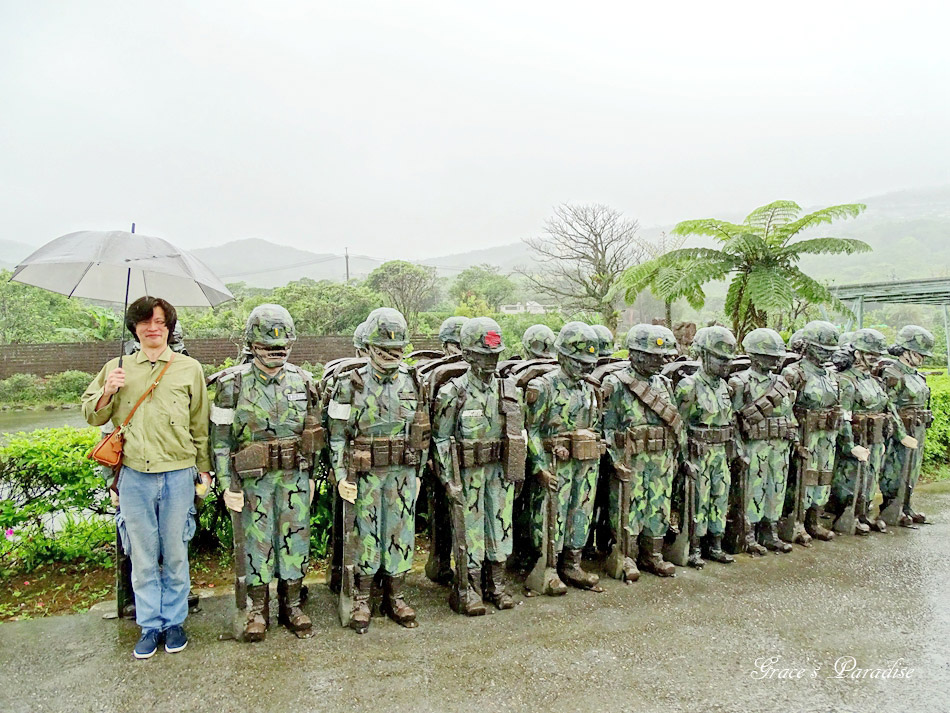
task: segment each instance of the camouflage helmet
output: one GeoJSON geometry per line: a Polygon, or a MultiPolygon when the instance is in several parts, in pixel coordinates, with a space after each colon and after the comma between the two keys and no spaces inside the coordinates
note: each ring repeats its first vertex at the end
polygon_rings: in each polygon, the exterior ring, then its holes
{"type": "Polygon", "coordinates": [[[167,344],[173,351],[181,353],[185,347],[183,339],[183,331],[180,320],[176,320],[175,328],[169,335],[167,344]]]}
{"type": "Polygon", "coordinates": [[[849,331],[841,334],[838,340],[838,348],[845,348],[849,347],[853,345],[856,332],[854,331],[849,331]]]}
{"type": "Polygon", "coordinates": [[[766,328],[757,328],[748,333],[744,338],[742,343],[744,351],[748,354],[762,355],[776,357],[784,357],[787,352],[785,343],[780,334],[774,330],[766,328]]]}
{"type": "Polygon", "coordinates": [[[495,320],[487,317],[478,317],[468,320],[463,324],[459,335],[461,350],[487,354],[496,354],[501,352],[504,348],[500,326],[495,320]]]}
{"type": "Polygon", "coordinates": [[[577,321],[573,321],[565,324],[561,329],[554,343],[554,348],[558,353],[581,362],[590,363],[596,363],[598,355],[598,335],[591,326],[585,323],[577,321]]]}
{"type": "Polygon", "coordinates": [[[453,316],[444,320],[440,327],[438,336],[440,341],[443,345],[447,343],[460,343],[460,334],[462,326],[469,321],[469,317],[459,316],[453,316]]]}
{"type": "Polygon", "coordinates": [[[353,340],[352,342],[355,349],[360,350],[364,350],[366,347],[365,332],[366,334],[366,322],[364,321],[357,326],[353,334],[353,340]]]}
{"type": "Polygon", "coordinates": [[[896,344],[906,350],[913,351],[927,357],[933,357],[934,335],[926,329],[916,325],[906,325],[899,330],[897,337],[896,344]]]}
{"type": "Polygon", "coordinates": [[[296,332],[292,317],[284,307],[276,304],[263,304],[254,308],[248,317],[245,328],[245,344],[260,344],[270,347],[282,347],[291,345],[296,339],[296,332]]]}
{"type": "Polygon", "coordinates": [[[664,355],[677,355],[677,345],[673,332],[663,325],[641,324],[636,324],[628,331],[625,340],[625,345],[628,350],[664,355]]]}
{"type": "Polygon", "coordinates": [[[364,324],[365,328],[364,338],[366,345],[391,348],[404,348],[408,342],[408,327],[404,316],[396,309],[385,307],[373,310],[368,316],[364,324]]]}
{"type": "Polygon", "coordinates": [[[522,344],[525,349],[533,355],[550,354],[555,340],[555,335],[551,329],[547,326],[542,324],[536,324],[527,328],[522,337],[522,344]]]}
{"type": "Polygon", "coordinates": [[[595,332],[598,338],[598,357],[608,357],[612,355],[614,351],[614,336],[608,327],[599,324],[591,325],[595,332]]]}
{"type": "Polygon", "coordinates": [[[856,330],[852,344],[855,350],[880,355],[886,354],[887,348],[887,344],[885,336],[877,330],[868,328],[856,330]]]}
{"type": "Polygon", "coordinates": [[[802,339],[807,344],[822,347],[829,350],[837,348],[838,344],[839,334],[837,328],[829,322],[821,320],[815,320],[806,324],[802,331],[802,339]]]}
{"type": "Polygon", "coordinates": [[[736,353],[737,342],[732,332],[727,328],[720,326],[712,326],[699,329],[694,338],[693,345],[698,349],[712,354],[721,358],[731,359],[736,353]]]}
{"type": "Polygon", "coordinates": [[[788,348],[794,352],[799,352],[804,344],[804,329],[799,329],[790,336],[788,343],[788,348]]]}

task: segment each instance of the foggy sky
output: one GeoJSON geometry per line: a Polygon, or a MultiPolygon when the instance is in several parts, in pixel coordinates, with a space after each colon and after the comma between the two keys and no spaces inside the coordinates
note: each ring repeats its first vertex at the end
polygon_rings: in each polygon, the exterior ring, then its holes
{"type": "Polygon", "coordinates": [[[783,197],[807,205],[847,202],[892,190],[950,183],[950,77],[946,33],[950,11],[941,3],[805,2],[789,3],[331,2],[6,2],[0,3],[0,239],[37,244],[79,229],[137,229],[191,249],[254,236],[305,249],[413,259],[509,243],[537,233],[554,205],[563,202],[605,202],[648,226],[707,216],[728,216],[783,197]]]}

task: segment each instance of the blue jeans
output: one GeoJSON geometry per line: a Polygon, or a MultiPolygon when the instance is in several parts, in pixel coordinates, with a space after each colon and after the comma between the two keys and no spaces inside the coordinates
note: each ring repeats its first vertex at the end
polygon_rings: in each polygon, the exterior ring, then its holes
{"type": "Polygon", "coordinates": [[[136,606],[136,622],[144,630],[162,630],[184,623],[188,610],[187,601],[190,585],[188,543],[195,531],[195,468],[156,473],[144,473],[122,466],[119,480],[119,510],[116,521],[120,536],[132,562],[132,585],[136,606]]]}

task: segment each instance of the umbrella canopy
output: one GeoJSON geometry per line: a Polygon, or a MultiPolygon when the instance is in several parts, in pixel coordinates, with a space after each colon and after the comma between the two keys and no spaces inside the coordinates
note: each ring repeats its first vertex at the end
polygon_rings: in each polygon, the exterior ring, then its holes
{"type": "Polygon", "coordinates": [[[122,303],[126,298],[127,283],[129,303],[142,296],[161,297],[176,306],[214,306],[235,298],[218,277],[200,260],[163,239],[122,231],[80,231],[57,238],[37,250],[18,265],[13,273],[12,280],[69,296],[122,303]]]}

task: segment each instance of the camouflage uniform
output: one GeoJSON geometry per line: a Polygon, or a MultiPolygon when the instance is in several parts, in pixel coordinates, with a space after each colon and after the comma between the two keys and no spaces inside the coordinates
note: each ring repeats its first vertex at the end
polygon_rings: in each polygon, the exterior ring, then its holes
{"type": "MultiPolygon", "coordinates": [[[[782,375],[796,393],[794,412],[801,431],[797,452],[800,457],[795,461],[798,466],[807,466],[803,473],[801,467],[796,468],[796,477],[803,479],[802,510],[805,514],[805,532],[796,523],[795,540],[807,546],[814,535],[822,539],[831,539],[834,535],[821,525],[819,516],[829,497],[831,479],[835,462],[837,438],[841,423],[838,384],[832,372],[824,365],[831,357],[837,346],[838,334],[834,325],[824,321],[812,321],[801,332],[802,347],[805,358],[784,368],[782,375]]],[[[793,489],[787,489],[785,510],[789,518],[795,507],[793,489]]]]}
{"type": "Polygon", "coordinates": [[[770,329],[761,328],[751,331],[743,340],[743,346],[751,361],[751,368],[733,375],[728,381],[740,429],[740,445],[741,467],[745,469],[746,486],[740,500],[745,503],[746,535],[744,547],[750,554],[764,554],[766,548],[785,553],[792,548],[778,539],[775,529],[784,507],[791,443],[797,440],[797,423],[793,411],[795,395],[790,385],[777,371],[786,353],[784,341],[778,333],[770,329]],[[755,542],[755,528],[762,543],[755,542]]]}
{"type": "Polygon", "coordinates": [[[436,471],[442,483],[462,508],[465,532],[460,534],[464,539],[467,556],[468,582],[457,582],[450,601],[456,611],[470,615],[485,614],[482,598],[482,566],[485,562],[485,597],[501,609],[511,608],[514,604],[502,583],[505,562],[512,551],[512,514],[515,484],[507,477],[502,457],[507,418],[513,417],[502,410],[503,388],[512,402],[508,411],[517,411],[515,429],[522,432],[521,401],[512,382],[503,383],[494,373],[497,356],[504,348],[499,325],[490,318],[474,318],[464,325],[461,332],[462,353],[473,365],[468,372],[451,380],[440,389],[435,401],[433,425],[436,471]],[[454,481],[455,466],[459,470],[460,484],[454,481]],[[477,355],[485,355],[480,364],[477,355]],[[461,485],[461,491],[451,491],[461,485]]]}
{"type": "MultiPolygon", "coordinates": [[[[911,497],[919,477],[926,434],[933,420],[930,404],[931,392],[924,376],[902,359],[887,364],[883,371],[882,376],[891,405],[896,409],[895,431],[887,446],[880,483],[883,499],[881,510],[885,509],[890,500],[897,496],[900,480],[906,471],[908,480],[903,511],[914,522],[921,523],[926,521],[925,516],[912,510],[910,503],[911,497]],[[908,435],[917,441],[917,449],[905,447],[902,442],[908,435]]],[[[911,356],[918,355],[914,362],[922,362],[923,357],[933,356],[934,336],[927,330],[915,325],[907,325],[898,332],[896,350],[902,357],[905,352],[911,356]]]]}
{"type": "Polygon", "coordinates": [[[672,486],[681,448],[682,422],[675,410],[672,381],[659,373],[666,358],[676,355],[676,342],[672,331],[662,326],[639,324],[628,331],[625,343],[630,355],[630,366],[607,375],[603,383],[604,411],[602,427],[607,450],[614,472],[609,484],[611,529],[615,540],[625,551],[620,568],[608,560],[607,573],[631,581],[636,579],[638,571],[633,558],[645,569],[661,576],[671,576],[676,569],[662,558],[662,543],[669,527],[672,486]],[[625,528],[629,546],[623,548],[621,528],[625,528]],[[620,522],[625,511],[626,521],[620,522]]]}
{"type": "Polygon", "coordinates": [[[859,472],[859,461],[852,451],[857,445],[869,449],[868,459],[863,465],[863,490],[858,493],[856,514],[865,525],[872,525],[883,532],[883,522],[875,518],[873,523],[869,521],[868,508],[875,492],[884,462],[885,444],[895,415],[881,381],[871,373],[876,361],[885,351],[886,344],[884,336],[875,329],[861,329],[856,332],[853,343],[858,359],[854,365],[839,374],[839,390],[843,421],[838,441],[839,453],[833,478],[831,499],[836,513],[843,511],[854,499],[859,472]],[[859,359],[870,354],[873,361],[869,364],[859,359]]]}
{"type": "Polygon", "coordinates": [[[445,354],[449,356],[460,353],[461,349],[460,344],[460,332],[462,327],[470,318],[462,316],[453,316],[444,320],[440,326],[439,333],[439,339],[445,354]]]}
{"type": "Polygon", "coordinates": [[[708,556],[716,561],[729,564],[734,558],[722,551],[721,542],[725,529],[731,479],[729,460],[734,453],[736,433],[735,424],[736,419],[726,380],[731,358],[735,355],[736,341],[731,332],[723,327],[706,327],[697,331],[694,343],[702,362],[698,371],[693,375],[684,377],[676,387],[675,396],[677,407],[688,432],[683,455],[696,472],[694,526],[689,565],[702,567],[702,560],[699,553],[699,539],[708,535],[708,556]]]}
{"type": "MultiPolygon", "coordinates": [[[[347,463],[356,475],[357,493],[354,506],[357,547],[354,564],[358,594],[354,602],[354,613],[367,607],[372,578],[378,571],[382,573],[387,591],[385,606],[389,615],[403,626],[415,626],[415,614],[402,599],[401,588],[404,576],[412,567],[415,542],[415,512],[422,455],[428,446],[428,421],[421,393],[412,374],[400,359],[407,340],[405,320],[398,311],[381,307],[367,317],[367,343],[370,350],[370,363],[345,375],[337,384],[329,405],[331,463],[337,484],[348,479],[347,463]]],[[[368,608],[365,623],[361,613],[356,628],[361,634],[368,626],[368,608]]]]}
{"type": "MultiPolygon", "coordinates": [[[[593,368],[597,357],[597,336],[589,325],[579,322],[568,322],[561,330],[555,343],[560,367],[530,381],[525,392],[528,451],[533,471],[555,486],[556,512],[553,550],[563,552],[560,561],[560,575],[571,584],[583,588],[597,587],[597,577],[584,572],[580,566],[582,549],[587,541],[592,515],[600,456],[599,437],[599,410],[596,386],[583,376],[593,368]]],[[[545,499],[549,485],[532,489],[533,544],[540,552],[546,537],[544,525],[545,499]]],[[[563,583],[558,582],[557,593],[563,592],[563,583]]]]}
{"type": "MultiPolygon", "coordinates": [[[[310,528],[310,481],[323,433],[320,423],[320,399],[310,373],[285,362],[275,374],[267,374],[256,360],[230,368],[218,377],[214,403],[211,412],[211,445],[220,486],[231,490],[235,478],[245,497],[241,516],[245,540],[246,583],[251,601],[249,620],[262,614],[267,585],[277,577],[282,606],[281,620],[296,619],[295,630],[310,629],[310,621],[299,612],[301,583],[309,564],[310,528]]],[[[260,345],[288,347],[295,338],[292,319],[281,306],[266,304],[255,308],[248,320],[245,340],[255,348],[260,345]]],[[[264,637],[258,626],[252,628],[249,641],[264,637]]]]}

